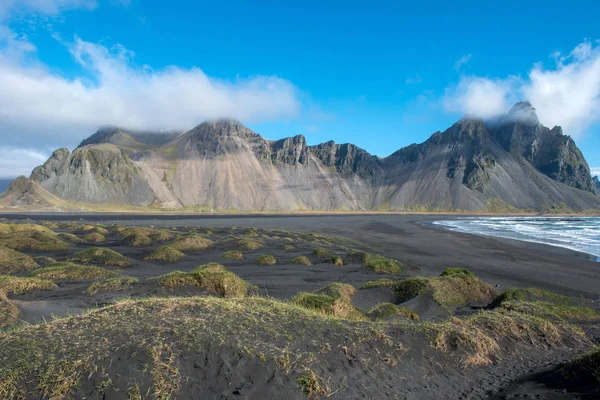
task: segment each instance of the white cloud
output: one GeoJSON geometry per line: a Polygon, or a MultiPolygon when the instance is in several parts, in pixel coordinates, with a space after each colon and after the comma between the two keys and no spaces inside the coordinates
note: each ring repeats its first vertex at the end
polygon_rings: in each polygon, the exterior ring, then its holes
{"type": "Polygon", "coordinates": [[[461,79],[458,85],[447,89],[442,100],[443,106],[447,111],[463,113],[467,116],[472,117],[490,118],[506,112],[508,108],[509,100],[512,91],[518,80],[513,77],[506,80],[494,80],[486,78],[467,76],[461,79]]]}
{"type": "Polygon", "coordinates": [[[591,176],[599,176],[600,178],[600,167],[590,167],[591,176]]]}
{"type": "Polygon", "coordinates": [[[454,66],[457,71],[459,70],[471,60],[472,56],[472,54],[468,54],[464,55],[457,60],[455,62],[454,66]]]}
{"type": "Polygon", "coordinates": [[[21,63],[15,63],[0,54],[0,104],[0,133],[15,129],[40,135],[57,133],[68,136],[68,132],[80,139],[101,125],[110,124],[136,129],[190,128],[207,119],[225,117],[255,122],[293,116],[297,114],[300,108],[296,88],[289,82],[275,76],[259,76],[229,81],[209,77],[199,68],[184,69],[174,66],[155,71],[147,67],[135,67],[132,62],[134,55],[122,46],[116,46],[111,49],[76,38],[68,47],[74,58],[92,79],[83,76],[71,80],[38,67],[25,66],[21,63]]]}
{"type": "Polygon", "coordinates": [[[21,12],[26,13],[37,13],[53,15],[58,13],[63,10],[74,9],[94,9],[97,5],[97,0],[2,0],[0,3],[0,18],[5,17],[11,13],[17,13],[21,12]]]}
{"type": "Polygon", "coordinates": [[[7,147],[0,147],[0,178],[13,178],[20,175],[29,176],[33,167],[42,164],[49,157],[50,153],[47,154],[34,149],[13,148],[7,147]]]}
{"type": "Polygon", "coordinates": [[[554,54],[556,65],[548,70],[539,63],[534,65],[525,80],[512,77],[505,79],[494,79],[472,76],[463,76],[458,84],[447,89],[442,101],[446,111],[459,112],[472,116],[487,117],[506,112],[510,105],[521,99],[529,100],[536,109],[540,121],[547,126],[561,125],[566,133],[576,137],[592,124],[600,120],[600,46],[589,41],[585,41],[573,49],[566,57],[558,53],[554,54]]]}

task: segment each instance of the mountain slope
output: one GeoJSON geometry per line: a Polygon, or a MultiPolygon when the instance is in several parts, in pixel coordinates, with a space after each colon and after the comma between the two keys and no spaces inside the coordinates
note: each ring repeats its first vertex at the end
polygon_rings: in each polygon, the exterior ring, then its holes
{"type": "Polygon", "coordinates": [[[47,162],[33,171],[31,179],[56,196],[65,200],[92,203],[117,203],[145,206],[156,204],[171,208],[189,206],[217,209],[257,210],[488,210],[517,208],[542,211],[600,209],[600,197],[595,196],[588,165],[572,139],[563,134],[561,127],[550,129],[540,124],[532,106],[526,102],[516,104],[507,115],[492,121],[462,119],[444,132],[436,132],[425,142],[408,146],[383,159],[372,155],[354,145],[329,142],[310,147],[301,135],[270,142],[236,121],[208,121],[182,134],[173,133],[158,137],[154,134],[134,133],[115,128],[100,130],[71,153],[65,149],[57,150],[47,162]]]}

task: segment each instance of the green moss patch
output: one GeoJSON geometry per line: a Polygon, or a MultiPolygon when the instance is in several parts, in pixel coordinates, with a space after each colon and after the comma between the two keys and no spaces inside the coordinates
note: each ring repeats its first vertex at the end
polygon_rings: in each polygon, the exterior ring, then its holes
{"type": "Polygon", "coordinates": [[[239,251],[235,250],[231,250],[223,253],[221,256],[223,258],[238,260],[240,260],[244,259],[243,254],[239,251]]]}
{"type": "Polygon", "coordinates": [[[132,277],[120,276],[97,282],[92,283],[87,289],[86,292],[91,295],[93,295],[99,292],[117,292],[127,290],[137,283],[138,283],[138,279],[132,277]]]}
{"type": "Polygon", "coordinates": [[[86,250],[76,253],[71,260],[76,263],[90,264],[105,265],[121,267],[127,267],[131,265],[132,261],[128,258],[113,250],[108,248],[91,248],[86,250]]]}
{"type": "Polygon", "coordinates": [[[367,317],[375,321],[385,321],[399,319],[404,319],[409,320],[416,321],[420,320],[418,314],[413,311],[403,307],[390,303],[381,303],[376,306],[367,313],[367,317]]]}
{"type": "Polygon", "coordinates": [[[290,262],[291,264],[302,265],[308,265],[306,266],[312,265],[312,262],[305,256],[300,256],[293,258],[290,262]]]}
{"type": "Polygon", "coordinates": [[[0,275],[0,292],[16,294],[22,294],[37,290],[47,290],[57,287],[53,282],[49,280],[31,277],[19,277],[0,275]]]}
{"type": "Polygon", "coordinates": [[[29,256],[14,250],[4,247],[0,247],[0,274],[8,274],[31,270],[38,267],[38,265],[33,258],[29,256]]]}
{"type": "Polygon", "coordinates": [[[374,272],[378,273],[395,274],[403,272],[402,266],[397,262],[393,260],[389,259],[377,254],[365,252],[355,252],[350,254],[347,258],[354,261],[355,260],[363,264],[374,272]]]}
{"type": "Polygon", "coordinates": [[[257,258],[256,263],[260,265],[266,265],[268,266],[275,265],[277,262],[274,256],[270,254],[263,254],[257,258]]]}
{"type": "Polygon", "coordinates": [[[179,261],[185,257],[184,253],[168,245],[164,245],[154,250],[148,255],[144,258],[145,260],[162,262],[167,263],[173,263],[179,261]]]}
{"type": "Polygon", "coordinates": [[[80,265],[70,262],[64,262],[55,264],[32,271],[31,275],[35,277],[47,279],[58,280],[81,281],[105,278],[115,275],[115,272],[107,270],[101,267],[80,265]]]}

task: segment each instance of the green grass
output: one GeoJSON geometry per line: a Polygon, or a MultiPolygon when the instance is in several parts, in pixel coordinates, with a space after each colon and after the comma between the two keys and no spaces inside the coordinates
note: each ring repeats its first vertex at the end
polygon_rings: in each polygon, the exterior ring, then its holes
{"type": "MultiPolygon", "coordinates": [[[[0,293],[0,330],[8,328],[12,326],[17,322],[18,318],[19,312],[18,308],[11,303],[6,296],[1,290],[0,293]]],[[[2,387],[3,385],[2,380],[0,380],[0,398],[3,394],[6,399],[13,397],[11,396],[7,396],[8,393],[3,393],[2,387]]],[[[0,366],[0,370],[2,369],[0,366]]]]}
{"type": "Polygon", "coordinates": [[[172,233],[164,229],[160,229],[149,227],[130,227],[116,226],[113,230],[114,233],[124,238],[131,235],[136,236],[145,236],[152,240],[157,241],[164,241],[171,240],[175,237],[172,233]]]}
{"type": "Polygon", "coordinates": [[[206,249],[213,245],[214,242],[199,235],[192,234],[186,237],[178,239],[168,244],[171,247],[182,252],[192,252],[201,251],[206,249]]]}
{"type": "Polygon", "coordinates": [[[242,238],[237,241],[237,243],[243,250],[250,251],[257,250],[263,247],[263,243],[258,240],[249,238],[242,238]]]}
{"type": "Polygon", "coordinates": [[[493,288],[488,284],[473,276],[461,274],[432,278],[425,278],[419,277],[406,279],[395,282],[391,287],[398,298],[399,302],[404,302],[426,293],[431,293],[432,298],[441,306],[449,311],[453,308],[475,303],[489,302],[495,295],[493,288]]]}
{"type": "Polygon", "coordinates": [[[55,280],[81,281],[105,278],[116,275],[114,272],[101,267],[80,265],[69,262],[63,262],[37,269],[30,273],[34,277],[55,280]]]}
{"type": "Polygon", "coordinates": [[[135,232],[128,235],[123,238],[123,243],[128,246],[133,247],[146,247],[152,245],[153,242],[152,239],[143,233],[139,232],[135,232]]]}
{"type": "Polygon", "coordinates": [[[105,241],[106,239],[103,235],[97,232],[93,232],[84,236],[83,239],[88,242],[95,243],[100,243],[105,241]]]}
{"type": "Polygon", "coordinates": [[[296,250],[296,249],[293,245],[287,244],[283,246],[283,249],[288,252],[292,252],[296,250]]]}
{"type": "Polygon", "coordinates": [[[535,315],[554,321],[577,322],[588,322],[599,321],[600,317],[596,311],[588,307],[572,306],[543,301],[526,301],[515,300],[503,302],[501,306],[503,309],[535,315]]]}
{"type": "Polygon", "coordinates": [[[472,272],[465,268],[447,268],[446,270],[442,272],[440,276],[448,276],[459,275],[470,276],[474,277],[476,275],[472,273],[472,272]]]}
{"type": "Polygon", "coordinates": [[[418,314],[413,311],[403,307],[390,303],[380,303],[367,312],[366,316],[375,321],[386,321],[396,319],[405,319],[409,320],[416,321],[420,320],[418,314]]]}
{"type": "Polygon", "coordinates": [[[38,266],[43,267],[48,265],[53,264],[57,262],[56,260],[50,257],[42,256],[38,256],[40,257],[35,257],[34,260],[38,265],[38,266]]]}
{"type": "Polygon", "coordinates": [[[277,262],[274,256],[270,254],[263,254],[257,258],[256,263],[260,265],[264,265],[268,266],[275,265],[277,262]]]}
{"type": "Polygon", "coordinates": [[[560,370],[562,378],[566,380],[572,378],[576,380],[578,386],[590,385],[590,386],[595,387],[600,384],[600,346],[596,346],[595,348],[580,356],[570,362],[566,363],[560,370]]]}
{"type": "Polygon", "coordinates": [[[292,264],[300,265],[304,265],[308,266],[312,265],[312,262],[305,256],[299,256],[294,258],[289,262],[292,264]]]}
{"type": "Polygon", "coordinates": [[[76,263],[91,264],[124,267],[129,267],[133,262],[128,258],[113,250],[108,248],[91,248],[86,250],[75,253],[71,261],[76,263]]]}
{"type": "Polygon", "coordinates": [[[179,261],[185,257],[184,253],[174,248],[169,245],[164,245],[154,250],[148,255],[144,258],[145,260],[162,262],[167,263],[173,263],[179,261]]]}
{"type": "Polygon", "coordinates": [[[4,275],[0,275],[0,292],[7,294],[9,293],[14,294],[22,294],[37,290],[48,290],[56,287],[56,285],[50,280],[31,277],[17,277],[4,275]]]}
{"type": "Polygon", "coordinates": [[[317,248],[313,250],[312,255],[318,257],[328,257],[330,256],[330,252],[326,249],[322,248],[317,248]]]}
{"type": "Polygon", "coordinates": [[[0,247],[0,274],[9,274],[21,272],[30,270],[38,267],[38,265],[33,258],[29,256],[14,250],[4,247],[0,247]]]}
{"type": "Polygon", "coordinates": [[[401,265],[397,262],[393,260],[389,259],[377,254],[365,252],[356,252],[349,254],[348,259],[355,260],[363,264],[368,268],[377,273],[394,274],[402,273],[403,269],[401,265]]]}
{"type": "Polygon", "coordinates": [[[296,381],[300,389],[304,392],[311,398],[314,396],[323,396],[330,392],[328,389],[323,388],[319,378],[315,372],[309,368],[307,368],[302,371],[300,375],[296,381]]]}
{"type": "Polygon", "coordinates": [[[240,260],[244,259],[243,254],[239,251],[235,250],[231,250],[223,253],[221,256],[223,258],[238,260],[240,260]]]}
{"type": "Polygon", "coordinates": [[[344,264],[343,260],[341,257],[337,256],[334,256],[330,258],[330,261],[333,266],[343,266],[344,264]]]}
{"type": "Polygon", "coordinates": [[[93,283],[88,287],[86,291],[89,295],[93,295],[99,292],[115,292],[127,290],[129,289],[138,282],[138,278],[122,276],[120,277],[116,277],[93,283]]]}
{"type": "Polygon", "coordinates": [[[572,305],[572,300],[566,296],[559,295],[545,290],[534,288],[511,288],[506,290],[494,299],[493,304],[494,306],[498,306],[505,302],[517,300],[518,301],[544,301],[557,304],[568,305],[572,305]]]}
{"type": "Polygon", "coordinates": [[[58,238],[64,241],[72,243],[82,243],[85,241],[84,240],[73,234],[69,233],[61,233],[57,235],[58,238]]]}
{"type": "Polygon", "coordinates": [[[392,287],[396,281],[391,279],[383,278],[385,279],[381,279],[372,281],[365,282],[359,289],[360,290],[368,289],[385,286],[386,287],[392,287]]]}
{"type": "Polygon", "coordinates": [[[205,289],[225,297],[243,297],[248,295],[252,289],[254,291],[254,286],[243,280],[233,273],[227,270],[223,265],[215,263],[210,263],[196,267],[193,271],[188,273],[179,271],[175,271],[155,278],[158,285],[172,289],[188,286],[194,286],[205,289]]]}
{"type": "Polygon", "coordinates": [[[0,224],[0,246],[16,250],[39,251],[62,251],[69,250],[70,246],[58,237],[56,233],[47,228],[40,225],[26,224],[0,224]]]}
{"type": "Polygon", "coordinates": [[[299,293],[291,299],[293,303],[305,308],[325,314],[334,316],[340,318],[351,320],[365,320],[365,316],[357,309],[353,305],[351,299],[355,292],[355,288],[350,285],[336,282],[327,286],[312,293],[304,292],[299,293]]]}

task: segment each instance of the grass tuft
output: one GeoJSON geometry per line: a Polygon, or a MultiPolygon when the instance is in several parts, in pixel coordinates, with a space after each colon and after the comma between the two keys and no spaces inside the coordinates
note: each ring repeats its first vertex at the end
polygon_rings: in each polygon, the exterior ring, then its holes
{"type": "Polygon", "coordinates": [[[7,274],[16,273],[33,269],[38,267],[38,265],[33,258],[29,256],[14,250],[4,247],[0,247],[0,274],[7,274]]]}
{"type": "Polygon", "coordinates": [[[115,272],[107,270],[101,267],[80,265],[69,262],[62,262],[38,269],[31,272],[31,275],[38,278],[57,280],[82,281],[105,278],[115,275],[115,272]]]}
{"type": "Polygon", "coordinates": [[[268,266],[275,265],[277,262],[274,256],[270,254],[263,254],[257,258],[256,263],[260,265],[266,265],[268,266]]]}
{"type": "Polygon", "coordinates": [[[470,276],[475,277],[475,274],[465,268],[447,268],[446,270],[442,272],[440,276],[450,276],[459,275],[470,276]]]}
{"type": "Polygon", "coordinates": [[[37,290],[48,290],[57,287],[53,282],[49,280],[31,277],[19,277],[0,275],[0,292],[15,294],[22,294],[37,290]]]}
{"type": "Polygon", "coordinates": [[[393,260],[389,259],[377,254],[365,252],[354,252],[349,255],[347,259],[357,260],[368,268],[377,273],[396,274],[403,272],[402,266],[397,262],[393,260]]]}
{"type": "Polygon", "coordinates": [[[124,237],[123,242],[126,245],[132,247],[144,247],[152,245],[153,242],[151,238],[144,234],[140,232],[134,232],[124,237]]]}
{"type": "Polygon", "coordinates": [[[240,260],[244,259],[243,254],[239,251],[235,250],[231,250],[223,253],[221,256],[223,258],[231,259],[240,260]]]}
{"type": "Polygon", "coordinates": [[[62,251],[69,250],[70,246],[59,238],[56,233],[49,229],[40,225],[28,224],[0,224],[0,246],[16,250],[41,251],[62,251]]]}
{"type": "Polygon", "coordinates": [[[292,302],[302,307],[316,311],[320,313],[331,315],[339,318],[353,320],[365,320],[365,316],[357,309],[352,305],[352,297],[355,292],[355,288],[350,285],[335,282],[327,286],[312,293],[302,292],[292,298],[292,302]]]}
{"type": "Polygon", "coordinates": [[[294,258],[289,262],[292,264],[301,265],[305,265],[309,266],[313,264],[312,263],[306,256],[299,256],[294,258]]]}
{"type": "Polygon", "coordinates": [[[83,239],[88,242],[95,243],[100,243],[105,241],[106,239],[103,235],[97,232],[93,232],[84,236],[83,239]]]}
{"type": "Polygon", "coordinates": [[[241,246],[243,250],[250,251],[257,250],[263,247],[263,243],[258,240],[249,238],[243,238],[238,240],[238,245],[241,246]]]}
{"type": "Polygon", "coordinates": [[[162,262],[169,263],[173,263],[179,261],[185,257],[184,253],[174,248],[169,245],[164,245],[154,250],[148,255],[144,258],[145,260],[162,262]]]}
{"type": "Polygon", "coordinates": [[[344,264],[344,263],[341,257],[337,256],[332,256],[334,257],[331,257],[330,261],[333,266],[343,266],[344,264]]]}
{"type": "Polygon", "coordinates": [[[175,271],[156,278],[157,284],[164,287],[171,289],[188,286],[194,286],[205,289],[218,294],[224,297],[243,297],[248,295],[250,291],[255,287],[243,280],[233,273],[227,270],[223,265],[215,263],[211,263],[199,266],[189,273],[179,271],[175,271]]]}
{"type": "Polygon", "coordinates": [[[214,242],[199,235],[192,234],[186,237],[178,239],[168,244],[171,247],[182,252],[192,252],[204,250],[208,248],[213,245],[214,242]]]}
{"type": "Polygon", "coordinates": [[[328,257],[330,256],[330,252],[326,249],[322,248],[317,248],[313,250],[312,255],[318,257],[328,257]]]}
{"type": "Polygon", "coordinates": [[[71,261],[78,263],[89,264],[105,265],[121,267],[129,267],[133,262],[128,258],[113,250],[108,248],[91,248],[80,252],[75,253],[71,261]]]}
{"type": "Polygon", "coordinates": [[[375,321],[384,321],[396,319],[406,319],[414,321],[420,320],[418,314],[413,311],[403,307],[390,303],[380,303],[374,307],[374,308],[367,312],[366,316],[375,321]]]}
{"type": "Polygon", "coordinates": [[[122,276],[120,277],[116,277],[102,281],[93,283],[88,287],[86,291],[89,295],[93,295],[99,292],[115,292],[127,290],[137,283],[138,283],[138,279],[131,277],[122,276]]]}
{"type": "Polygon", "coordinates": [[[556,304],[568,305],[572,305],[572,301],[566,296],[559,295],[545,290],[534,288],[511,288],[506,290],[494,299],[492,306],[498,306],[505,302],[510,301],[544,301],[556,304]]]}
{"type": "Polygon", "coordinates": [[[365,282],[359,289],[360,290],[369,289],[379,287],[392,287],[396,281],[391,279],[383,278],[385,279],[381,279],[372,281],[365,282]]]}

